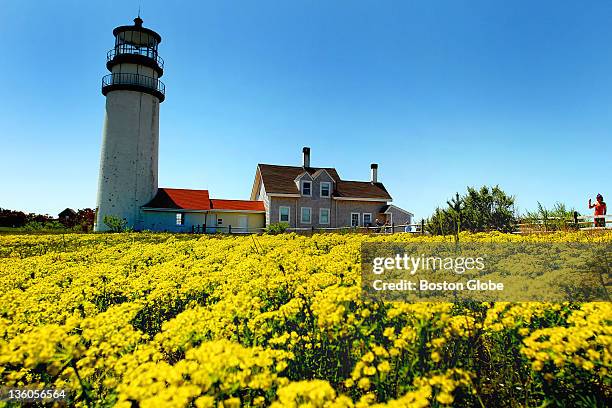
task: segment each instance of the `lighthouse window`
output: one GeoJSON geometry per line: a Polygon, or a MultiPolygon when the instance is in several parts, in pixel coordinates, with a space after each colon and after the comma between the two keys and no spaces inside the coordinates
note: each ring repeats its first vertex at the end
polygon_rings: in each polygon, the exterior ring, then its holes
{"type": "Polygon", "coordinates": [[[184,225],[184,213],[177,213],[176,216],[176,224],[177,226],[181,226],[184,225]]]}

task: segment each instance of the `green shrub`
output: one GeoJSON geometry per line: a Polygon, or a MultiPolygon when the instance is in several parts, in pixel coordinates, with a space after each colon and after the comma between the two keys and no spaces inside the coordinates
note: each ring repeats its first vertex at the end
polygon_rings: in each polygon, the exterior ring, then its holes
{"type": "Polygon", "coordinates": [[[28,232],[39,231],[43,229],[43,225],[41,222],[33,221],[29,221],[23,228],[23,230],[28,232]]]}
{"type": "Polygon", "coordinates": [[[530,224],[529,228],[534,230],[555,231],[565,231],[579,228],[574,223],[574,215],[575,209],[567,207],[564,203],[556,202],[551,210],[547,208],[539,202],[536,211],[527,211],[525,215],[522,217],[521,222],[525,224],[530,224]]]}
{"type": "Polygon", "coordinates": [[[127,229],[127,220],[115,216],[109,215],[105,215],[103,219],[104,224],[108,227],[109,231],[114,232],[125,232],[127,229]]]}
{"type": "Polygon", "coordinates": [[[271,224],[267,227],[265,229],[265,233],[273,235],[280,234],[286,232],[289,227],[289,224],[285,223],[274,223],[276,224],[271,224]]]}
{"type": "Polygon", "coordinates": [[[58,221],[52,221],[44,224],[44,229],[57,230],[66,229],[66,228],[63,224],[58,221]]]}

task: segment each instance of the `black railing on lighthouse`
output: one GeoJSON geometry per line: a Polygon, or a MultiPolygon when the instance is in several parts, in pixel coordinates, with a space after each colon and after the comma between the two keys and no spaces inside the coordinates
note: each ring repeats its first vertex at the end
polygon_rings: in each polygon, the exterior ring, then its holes
{"type": "Polygon", "coordinates": [[[117,56],[126,54],[129,55],[138,55],[150,58],[154,60],[160,68],[164,68],[164,62],[162,58],[158,54],[157,50],[153,48],[142,46],[137,46],[130,44],[121,44],[108,51],[107,56],[107,62],[113,60],[117,56]]]}
{"type": "Polygon", "coordinates": [[[107,90],[111,90],[110,88],[114,86],[134,86],[149,89],[161,95],[162,99],[165,95],[165,86],[163,82],[155,78],[143,75],[130,73],[115,73],[104,76],[102,79],[102,84],[103,94],[107,90]]]}

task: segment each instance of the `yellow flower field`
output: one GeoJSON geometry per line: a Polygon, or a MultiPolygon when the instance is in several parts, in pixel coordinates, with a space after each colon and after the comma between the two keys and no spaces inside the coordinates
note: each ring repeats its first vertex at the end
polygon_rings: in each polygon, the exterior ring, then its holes
{"type": "MultiPolygon", "coordinates": [[[[71,405],[135,407],[235,407],[244,406],[313,407],[542,406],[605,406],[612,399],[612,306],[607,302],[577,304],[511,303],[480,304],[422,303],[410,304],[363,301],[360,292],[360,246],[365,241],[445,240],[449,238],[397,235],[323,234],[306,237],[293,234],[238,237],[129,233],[76,235],[0,235],[0,381],[3,386],[14,388],[38,387],[68,390],[71,405]]],[[[565,241],[612,241],[612,234],[591,235],[577,232],[523,237],[499,234],[461,234],[461,240],[485,242],[518,240],[565,241]]]]}

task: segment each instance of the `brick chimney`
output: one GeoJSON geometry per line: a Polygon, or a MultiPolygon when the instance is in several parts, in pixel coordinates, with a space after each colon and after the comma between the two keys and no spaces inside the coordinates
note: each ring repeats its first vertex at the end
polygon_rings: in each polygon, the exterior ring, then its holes
{"type": "Polygon", "coordinates": [[[310,167],[310,148],[308,147],[303,147],[303,167],[308,168],[306,167],[310,167]]]}
{"type": "Polygon", "coordinates": [[[378,164],[374,163],[372,163],[371,166],[371,182],[373,183],[377,183],[378,181],[377,177],[378,173],[378,164]]]}

